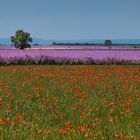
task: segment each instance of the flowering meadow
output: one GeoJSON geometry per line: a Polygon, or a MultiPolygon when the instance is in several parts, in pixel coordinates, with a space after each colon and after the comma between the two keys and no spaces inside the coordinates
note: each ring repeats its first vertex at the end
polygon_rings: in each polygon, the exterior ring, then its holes
{"type": "Polygon", "coordinates": [[[21,64],[19,65],[26,64],[140,64],[140,49],[138,48],[139,49],[130,48],[124,49],[120,47],[115,49],[115,47],[111,49],[108,49],[108,47],[98,47],[98,49],[97,51],[97,47],[92,47],[89,49],[86,48],[86,47],[79,49],[76,48],[70,49],[66,46],[66,48],[61,48],[62,50],[57,49],[53,48],[46,50],[47,49],[41,50],[34,50],[35,47],[33,47],[33,49],[24,50],[10,49],[0,49],[0,65],[14,65],[21,64]]]}
{"type": "Polygon", "coordinates": [[[43,66],[40,65],[36,66],[12,66],[0,67],[0,140],[73,140],[116,140],[139,140],[140,138],[140,70],[140,66],[136,65],[108,65],[67,65],[68,66],[48,65],[43,66]]]}

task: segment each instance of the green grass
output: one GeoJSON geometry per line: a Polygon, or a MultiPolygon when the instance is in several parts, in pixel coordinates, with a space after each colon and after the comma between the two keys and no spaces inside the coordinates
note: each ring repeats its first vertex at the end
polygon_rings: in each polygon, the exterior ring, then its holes
{"type": "Polygon", "coordinates": [[[83,140],[87,139],[108,140],[112,140],[116,139],[121,140],[127,139],[140,140],[140,135],[139,131],[140,129],[140,66],[128,65],[130,66],[117,66],[113,65],[107,66],[85,66],[51,66],[16,66],[0,67],[0,140],[73,140],[83,140]]]}

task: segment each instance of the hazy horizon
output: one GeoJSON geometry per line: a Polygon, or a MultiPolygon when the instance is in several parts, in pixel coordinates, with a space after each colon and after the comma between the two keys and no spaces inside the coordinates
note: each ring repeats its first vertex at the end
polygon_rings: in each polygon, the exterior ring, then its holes
{"type": "MultiPolygon", "coordinates": [[[[49,40],[45,39],[47,40],[37,38],[33,38],[33,40],[32,44],[46,45],[50,45],[54,43],[54,42],[61,43],[81,43],[81,44],[86,43],[93,44],[91,43],[96,44],[103,44],[105,41],[105,39],[86,39],[70,40],[54,40],[56,39],[49,40]]],[[[117,44],[140,44],[140,39],[111,39],[112,41],[112,43],[117,44]]],[[[1,39],[0,37],[0,45],[7,45],[7,46],[11,45],[11,41],[9,37],[9,39],[4,38],[6,39],[1,39]]]]}

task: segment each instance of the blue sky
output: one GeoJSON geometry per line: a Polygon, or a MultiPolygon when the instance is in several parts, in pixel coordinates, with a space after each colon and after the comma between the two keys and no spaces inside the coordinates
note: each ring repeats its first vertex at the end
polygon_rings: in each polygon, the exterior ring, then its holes
{"type": "Polygon", "coordinates": [[[14,34],[17,29],[22,29],[26,31],[30,32],[33,37],[45,39],[102,39],[131,38],[136,39],[134,38],[140,39],[140,0],[0,0],[0,38],[5,38],[9,37],[14,34]]]}

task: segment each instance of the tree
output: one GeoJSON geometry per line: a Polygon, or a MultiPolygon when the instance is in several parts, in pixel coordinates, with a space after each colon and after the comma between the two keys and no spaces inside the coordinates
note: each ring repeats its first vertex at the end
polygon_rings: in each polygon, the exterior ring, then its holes
{"type": "Polygon", "coordinates": [[[105,40],[104,45],[107,46],[112,46],[112,41],[110,40],[105,40]]]}
{"type": "Polygon", "coordinates": [[[30,37],[30,33],[26,32],[25,32],[22,30],[17,30],[15,36],[11,36],[11,41],[16,48],[20,49],[31,48],[31,44],[30,43],[32,42],[32,38],[30,37]]]}

